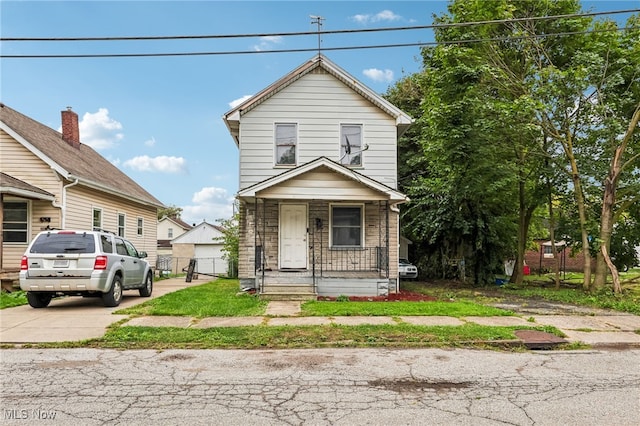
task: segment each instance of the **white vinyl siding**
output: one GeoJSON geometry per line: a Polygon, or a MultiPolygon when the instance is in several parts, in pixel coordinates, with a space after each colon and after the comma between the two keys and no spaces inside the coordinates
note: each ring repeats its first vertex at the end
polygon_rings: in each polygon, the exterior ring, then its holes
{"type": "Polygon", "coordinates": [[[363,130],[362,144],[369,144],[363,168],[358,168],[359,172],[394,189],[397,188],[397,164],[396,156],[397,132],[395,119],[379,108],[330,75],[321,73],[309,73],[272,96],[240,118],[240,190],[279,174],[283,170],[273,167],[273,129],[274,123],[296,122],[297,126],[297,164],[301,165],[322,156],[337,162],[340,156],[340,123],[359,123],[363,130]]]}

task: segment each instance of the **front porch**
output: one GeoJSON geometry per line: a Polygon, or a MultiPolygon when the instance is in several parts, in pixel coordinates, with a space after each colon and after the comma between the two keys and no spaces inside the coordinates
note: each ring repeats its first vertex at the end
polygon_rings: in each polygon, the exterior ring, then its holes
{"type": "Polygon", "coordinates": [[[389,202],[385,201],[363,201],[356,203],[337,203],[321,200],[280,200],[256,199],[254,203],[241,206],[241,220],[254,226],[245,228],[246,235],[241,231],[241,240],[247,241],[249,248],[245,263],[253,266],[253,270],[240,272],[241,286],[246,289],[251,288],[257,290],[261,296],[271,299],[308,300],[321,296],[353,295],[358,296],[378,296],[397,291],[397,268],[390,268],[390,259],[394,258],[397,265],[397,253],[390,254],[390,241],[397,241],[397,232],[390,232],[397,224],[395,216],[391,219],[389,202]],[[338,229],[335,208],[356,206],[360,216],[354,229],[338,229]],[[298,239],[303,243],[296,246],[291,234],[295,234],[283,220],[283,205],[285,211],[291,206],[301,206],[302,218],[294,219],[302,222],[298,239]],[[359,245],[349,247],[332,244],[340,238],[341,233],[351,235],[359,245]],[[367,247],[364,242],[376,244],[367,247]]]}

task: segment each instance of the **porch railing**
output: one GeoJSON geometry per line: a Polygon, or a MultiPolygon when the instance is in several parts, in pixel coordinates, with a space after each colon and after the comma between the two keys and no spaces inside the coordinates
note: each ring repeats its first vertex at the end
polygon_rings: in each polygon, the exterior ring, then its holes
{"type": "Polygon", "coordinates": [[[321,254],[315,253],[314,256],[316,263],[315,268],[316,274],[320,269],[320,276],[324,272],[374,272],[387,273],[389,264],[388,257],[388,252],[386,247],[362,247],[358,248],[332,248],[324,250],[321,254]]]}

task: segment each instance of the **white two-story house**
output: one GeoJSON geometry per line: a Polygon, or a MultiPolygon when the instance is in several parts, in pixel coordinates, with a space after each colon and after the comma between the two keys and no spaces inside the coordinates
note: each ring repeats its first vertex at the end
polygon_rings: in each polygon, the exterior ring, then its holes
{"type": "Polygon", "coordinates": [[[412,118],[367,87],[322,55],[318,55],[225,114],[223,118],[239,150],[239,188],[240,236],[239,275],[241,287],[254,289],[267,296],[307,297],[349,295],[381,295],[398,291],[399,207],[408,198],[397,190],[397,139],[412,124],[412,118]]]}

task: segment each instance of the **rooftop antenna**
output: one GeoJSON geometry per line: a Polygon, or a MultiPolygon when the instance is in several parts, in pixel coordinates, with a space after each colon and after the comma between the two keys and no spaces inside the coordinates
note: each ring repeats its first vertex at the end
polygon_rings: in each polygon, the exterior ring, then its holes
{"type": "Polygon", "coordinates": [[[310,15],[311,20],[312,18],[311,24],[316,24],[317,26],[318,40],[318,54],[320,57],[321,49],[321,33],[322,21],[326,19],[322,17],[314,15],[310,15]]]}

